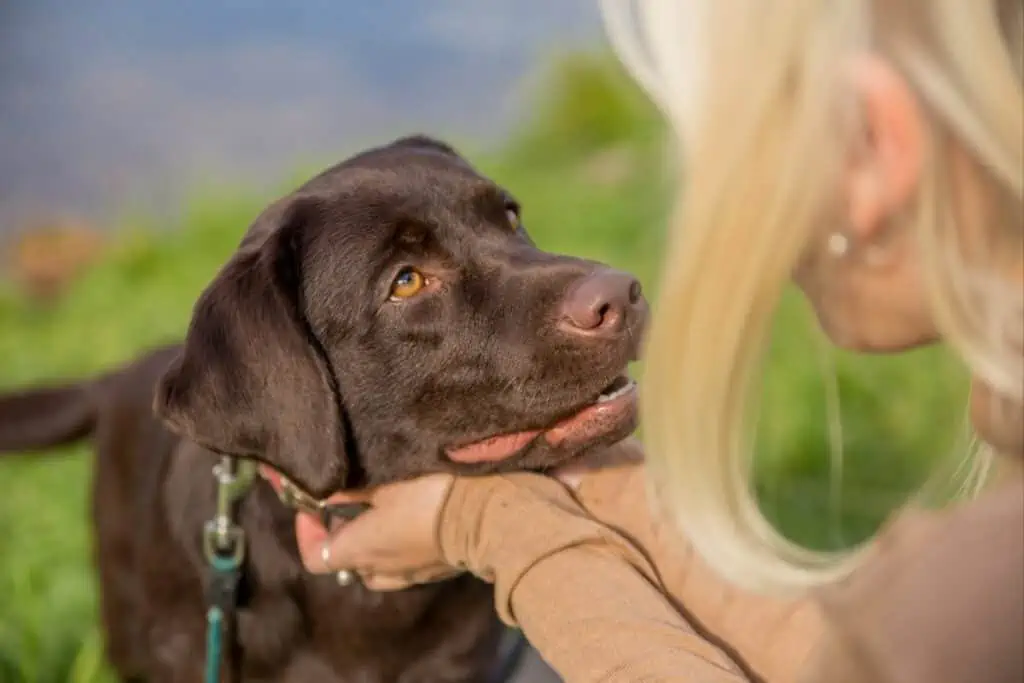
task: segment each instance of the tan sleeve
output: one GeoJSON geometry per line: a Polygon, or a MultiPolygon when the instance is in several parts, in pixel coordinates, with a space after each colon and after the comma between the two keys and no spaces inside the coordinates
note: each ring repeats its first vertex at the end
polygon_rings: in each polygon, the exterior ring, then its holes
{"type": "Polygon", "coordinates": [[[1018,482],[968,504],[940,512],[908,514],[897,520],[883,536],[872,558],[847,582],[822,595],[822,600],[829,636],[801,679],[802,683],[1019,683],[1024,680],[1024,488],[1018,482]]]}
{"type": "Polygon", "coordinates": [[[612,464],[583,475],[576,497],[590,514],[616,530],[642,550],[657,573],[658,584],[672,600],[673,604],[705,638],[729,651],[750,670],[771,683],[793,682],[821,636],[822,622],[819,606],[810,599],[797,601],[775,599],[739,590],[710,569],[675,530],[658,521],[647,501],[646,476],[642,466],[642,448],[632,439],[622,443],[607,456],[612,464]]]}
{"type": "Polygon", "coordinates": [[[748,680],[726,654],[700,636],[664,596],[656,583],[656,574],[646,559],[625,538],[589,517],[557,482],[537,475],[517,474],[457,480],[444,510],[439,536],[448,561],[465,567],[495,584],[498,612],[507,623],[520,626],[535,647],[567,683],[636,683],[640,682],[739,683],[748,680]]]}

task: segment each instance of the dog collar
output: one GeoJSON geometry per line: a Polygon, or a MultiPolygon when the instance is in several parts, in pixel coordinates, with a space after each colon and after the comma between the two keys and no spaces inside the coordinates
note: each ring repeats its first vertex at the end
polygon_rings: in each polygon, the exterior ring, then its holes
{"type": "Polygon", "coordinates": [[[268,465],[260,464],[258,470],[259,474],[273,489],[282,503],[296,511],[306,513],[318,518],[325,527],[329,528],[332,521],[337,520],[351,520],[370,508],[369,504],[363,503],[332,503],[316,498],[305,491],[281,473],[268,465]]]}

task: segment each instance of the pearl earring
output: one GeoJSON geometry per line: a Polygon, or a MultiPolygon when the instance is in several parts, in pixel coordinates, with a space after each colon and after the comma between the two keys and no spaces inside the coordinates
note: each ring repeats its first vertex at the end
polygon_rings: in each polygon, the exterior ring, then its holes
{"type": "Polygon", "coordinates": [[[834,233],[829,236],[827,247],[830,254],[836,258],[841,258],[845,256],[849,249],[849,240],[847,236],[841,233],[834,233]]]}

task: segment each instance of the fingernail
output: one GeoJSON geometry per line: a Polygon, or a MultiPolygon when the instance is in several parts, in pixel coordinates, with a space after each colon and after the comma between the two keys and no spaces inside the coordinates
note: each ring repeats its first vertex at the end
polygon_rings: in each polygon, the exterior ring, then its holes
{"type": "Polygon", "coordinates": [[[320,555],[324,569],[328,572],[331,572],[332,570],[330,566],[330,547],[329,542],[325,541],[321,546],[320,551],[320,555]]]}

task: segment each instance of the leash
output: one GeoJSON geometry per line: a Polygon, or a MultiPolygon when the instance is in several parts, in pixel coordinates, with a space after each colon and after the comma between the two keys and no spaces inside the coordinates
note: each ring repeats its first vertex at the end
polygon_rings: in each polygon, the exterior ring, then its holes
{"type": "Polygon", "coordinates": [[[353,519],[370,506],[363,504],[331,504],[315,499],[279,473],[266,466],[257,466],[252,460],[223,456],[213,470],[216,486],[216,511],[214,516],[205,523],[203,531],[203,551],[209,570],[207,589],[205,683],[219,683],[226,649],[225,632],[233,622],[237,603],[237,592],[246,550],[245,532],[236,519],[236,504],[251,489],[257,473],[269,482],[285,505],[294,509],[316,515],[327,527],[334,518],[353,519]]]}
{"type": "MultiPolygon", "coordinates": [[[[204,524],[203,549],[210,571],[208,593],[205,683],[218,683],[225,654],[225,631],[232,622],[237,604],[237,590],[246,549],[244,531],[236,519],[236,504],[251,488],[257,474],[268,482],[283,504],[295,510],[314,515],[330,530],[332,521],[340,519],[353,520],[371,507],[365,503],[334,504],[314,498],[279,472],[264,465],[256,465],[253,461],[224,456],[212,470],[217,483],[216,515],[204,524]]],[[[527,640],[517,630],[499,654],[496,666],[489,679],[495,683],[504,683],[514,674],[527,648],[527,640]]]]}
{"type": "Polygon", "coordinates": [[[224,654],[224,632],[233,621],[240,573],[246,550],[244,531],[236,519],[236,504],[251,488],[257,468],[252,461],[225,456],[212,470],[217,483],[216,515],[205,523],[203,533],[203,549],[210,571],[207,592],[207,629],[205,683],[219,683],[224,654]]]}

